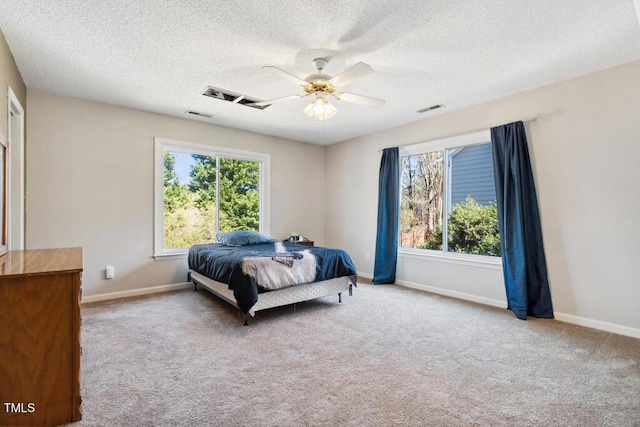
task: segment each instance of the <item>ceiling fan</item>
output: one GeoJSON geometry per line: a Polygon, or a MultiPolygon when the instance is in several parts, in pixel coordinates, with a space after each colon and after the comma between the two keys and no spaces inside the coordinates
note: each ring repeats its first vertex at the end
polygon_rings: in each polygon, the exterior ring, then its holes
{"type": "Polygon", "coordinates": [[[317,121],[325,120],[333,116],[337,112],[336,108],[327,101],[327,96],[331,96],[338,100],[380,109],[385,105],[386,101],[366,96],[338,91],[340,88],[357,79],[372,73],[373,69],[363,62],[359,62],[333,77],[322,73],[329,61],[324,58],[317,58],[312,62],[317,70],[317,74],[312,74],[303,79],[289,72],[273,66],[262,67],[289,79],[300,85],[304,89],[302,93],[254,103],[257,106],[264,106],[291,99],[302,98],[313,94],[316,98],[302,111],[307,115],[317,121]]]}

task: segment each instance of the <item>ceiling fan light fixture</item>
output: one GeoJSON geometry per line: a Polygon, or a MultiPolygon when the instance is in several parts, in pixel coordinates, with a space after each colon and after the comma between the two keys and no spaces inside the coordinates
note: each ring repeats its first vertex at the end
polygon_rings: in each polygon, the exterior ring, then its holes
{"type": "Polygon", "coordinates": [[[348,84],[357,79],[372,73],[373,69],[367,64],[359,62],[334,76],[323,74],[323,70],[328,61],[324,58],[316,58],[313,63],[318,73],[310,75],[303,79],[292,73],[274,66],[268,66],[262,67],[277,72],[282,76],[294,81],[301,86],[304,92],[265,101],[255,102],[251,105],[257,107],[265,107],[281,101],[314,95],[315,99],[303,110],[304,114],[318,122],[326,120],[332,117],[337,113],[337,109],[326,101],[329,95],[340,101],[367,106],[373,108],[383,108],[386,101],[366,96],[338,91],[340,87],[348,84]]]}
{"type": "Polygon", "coordinates": [[[337,109],[333,105],[329,104],[327,100],[322,97],[317,95],[315,100],[305,107],[303,111],[307,116],[317,121],[323,121],[328,119],[332,117],[337,113],[337,109]]]}

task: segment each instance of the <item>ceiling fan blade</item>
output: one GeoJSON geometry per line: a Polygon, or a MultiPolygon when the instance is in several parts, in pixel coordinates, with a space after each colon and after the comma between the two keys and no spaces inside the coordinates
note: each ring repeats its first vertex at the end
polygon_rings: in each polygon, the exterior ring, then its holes
{"type": "Polygon", "coordinates": [[[293,81],[297,84],[302,85],[307,85],[308,83],[303,79],[287,71],[277,67],[273,66],[263,66],[263,69],[266,69],[274,74],[278,75],[278,76],[286,78],[293,81]]]}
{"type": "Polygon", "coordinates": [[[358,63],[343,71],[339,74],[332,78],[329,82],[334,86],[341,87],[357,79],[367,75],[373,72],[373,69],[369,65],[362,62],[358,62],[358,63]]]}
{"type": "Polygon", "coordinates": [[[350,103],[362,105],[374,108],[381,108],[385,106],[386,102],[387,101],[383,100],[366,96],[348,93],[340,93],[336,98],[342,101],[345,101],[350,103]]]}
{"type": "Polygon", "coordinates": [[[307,96],[309,95],[307,94],[293,94],[295,95],[291,95],[274,99],[262,101],[254,103],[249,104],[251,105],[260,106],[264,106],[291,99],[300,98],[307,96]]]}

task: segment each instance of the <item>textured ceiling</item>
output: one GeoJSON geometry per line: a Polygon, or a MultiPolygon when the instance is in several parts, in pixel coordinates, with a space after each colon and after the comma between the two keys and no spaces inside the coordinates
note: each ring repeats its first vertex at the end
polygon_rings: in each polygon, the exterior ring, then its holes
{"type": "Polygon", "coordinates": [[[259,1],[147,0],[39,0],[23,1],[3,0],[0,4],[0,24],[28,88],[171,115],[318,144],[330,144],[474,104],[640,59],[640,25],[634,0],[437,0],[313,1],[265,0],[259,1]],[[303,77],[314,72],[312,59],[323,56],[331,60],[323,72],[333,75],[360,61],[369,64],[375,72],[344,87],[345,91],[388,100],[380,111],[336,100],[337,116],[318,124],[301,113],[309,98],[291,100],[260,110],[201,96],[207,84],[261,99],[270,99],[301,92],[295,83],[261,68],[273,64],[303,77]],[[441,102],[446,108],[420,115],[416,111],[441,102]],[[214,115],[209,120],[185,114],[186,109],[214,115]]]}

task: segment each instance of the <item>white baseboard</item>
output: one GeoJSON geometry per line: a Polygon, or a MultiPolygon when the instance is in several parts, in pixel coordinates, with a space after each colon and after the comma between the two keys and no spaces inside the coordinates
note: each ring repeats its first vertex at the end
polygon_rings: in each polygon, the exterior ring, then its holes
{"type": "Polygon", "coordinates": [[[604,331],[636,338],[640,338],[640,329],[625,326],[591,319],[581,317],[563,313],[554,312],[555,319],[559,321],[578,325],[604,331]]]}
{"type": "Polygon", "coordinates": [[[182,283],[143,288],[125,291],[115,292],[82,297],[82,303],[87,303],[108,300],[130,297],[163,292],[185,289],[193,286],[193,283],[186,282],[182,283]]]}
{"type": "MultiPolygon", "coordinates": [[[[591,328],[614,333],[635,338],[640,338],[640,329],[625,326],[586,318],[558,312],[554,312],[554,316],[556,320],[563,322],[591,328]]],[[[396,284],[406,287],[465,300],[500,308],[506,308],[507,304],[506,300],[497,300],[478,296],[465,293],[402,280],[397,280],[396,284]]],[[[372,275],[367,273],[358,273],[358,276],[370,279],[372,279],[372,275]]]]}
{"type": "MultiPolygon", "coordinates": [[[[506,300],[497,300],[478,296],[461,292],[430,286],[413,282],[401,280],[396,280],[396,284],[406,287],[425,291],[441,295],[448,296],[464,300],[470,301],[501,308],[506,308],[507,304],[506,300]]],[[[357,276],[373,280],[373,274],[357,272],[357,276]]]]}
{"type": "Polygon", "coordinates": [[[450,290],[416,283],[402,280],[397,280],[396,283],[402,286],[415,289],[422,290],[433,293],[469,301],[500,308],[506,308],[507,304],[506,300],[503,301],[479,296],[457,291],[450,290]]]}

